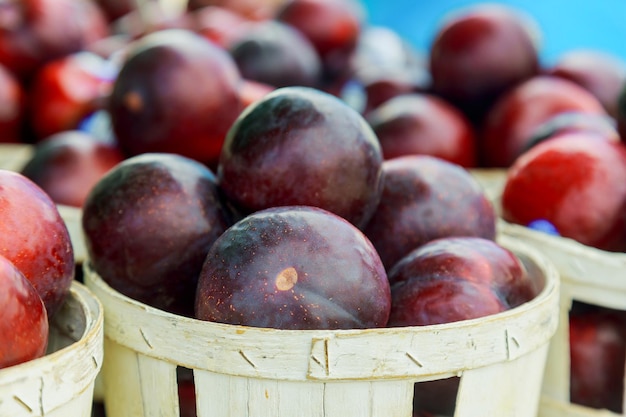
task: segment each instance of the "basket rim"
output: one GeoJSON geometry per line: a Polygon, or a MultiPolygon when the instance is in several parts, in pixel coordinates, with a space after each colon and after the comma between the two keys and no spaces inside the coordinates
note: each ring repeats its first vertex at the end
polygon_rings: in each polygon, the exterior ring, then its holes
{"type": "Polygon", "coordinates": [[[601,249],[585,245],[571,238],[552,235],[501,219],[499,219],[497,227],[501,233],[523,241],[536,247],[540,247],[543,253],[550,257],[560,273],[561,279],[565,285],[569,283],[620,292],[626,294],[626,280],[620,280],[612,279],[616,273],[622,274],[626,267],[626,253],[605,251],[601,249]],[[557,253],[568,255],[554,259],[551,255],[557,253]]]}
{"type": "MultiPolygon", "coordinates": [[[[105,313],[105,337],[138,353],[182,366],[227,374],[272,378],[277,377],[270,369],[262,369],[261,361],[278,359],[256,356],[259,361],[255,366],[245,352],[257,350],[265,343],[281,349],[292,339],[298,339],[301,346],[301,354],[306,354],[309,362],[305,369],[294,370],[281,378],[298,380],[364,379],[369,371],[359,370],[358,361],[376,361],[372,352],[360,352],[359,348],[366,350],[373,339],[385,338],[388,345],[400,344],[400,350],[404,347],[416,348],[416,339],[427,338],[434,341],[459,331],[470,335],[472,348],[479,349],[484,346],[485,354],[476,359],[458,360],[455,370],[421,364],[411,367],[399,363],[390,367],[381,366],[379,357],[377,364],[372,364],[376,377],[393,378],[407,378],[424,377],[485,366],[501,361],[513,360],[546,344],[556,330],[558,320],[559,294],[558,272],[541,254],[525,244],[507,236],[498,238],[507,247],[524,253],[545,273],[545,286],[534,299],[515,308],[487,317],[437,325],[359,329],[319,330],[289,330],[252,327],[210,322],[165,312],[132,299],[114,290],[92,270],[88,258],[84,264],[86,285],[93,290],[104,305],[105,313]],[[192,349],[166,348],[170,344],[196,337],[199,346],[192,349]],[[333,353],[348,349],[344,353],[336,353],[335,359],[356,362],[339,371],[333,368],[333,353]],[[238,359],[241,366],[232,366],[233,362],[224,363],[228,355],[238,359]],[[157,319],[162,327],[155,331],[150,329],[157,319]],[[493,328],[490,334],[482,334],[485,327],[493,328]],[[526,341],[516,340],[515,337],[533,339],[526,341]],[[501,340],[493,341],[495,332],[501,340]],[[167,353],[158,350],[165,345],[167,353]],[[128,316],[136,319],[129,324],[128,316]],[[211,344],[221,344],[219,349],[211,344]],[[512,333],[504,339],[508,331],[512,333]]],[[[397,361],[416,363],[408,351],[395,351],[397,361]]],[[[449,352],[438,353],[459,356],[457,351],[450,347],[449,352]]],[[[286,362],[290,358],[280,357],[286,362]]]]}
{"type": "Polygon", "coordinates": [[[78,281],[73,281],[70,287],[68,297],[76,301],[84,313],[85,317],[85,327],[78,341],[60,349],[33,360],[9,367],[0,370],[0,415],[5,407],[11,407],[10,400],[22,402],[22,407],[27,408],[26,401],[15,398],[14,389],[23,389],[28,391],[29,403],[35,402],[40,412],[45,414],[61,406],[75,398],[78,394],[84,392],[95,380],[102,366],[103,350],[104,308],[92,291],[78,281]],[[68,370],[77,371],[80,378],[71,378],[67,382],[77,388],[73,391],[62,388],[65,381],[61,376],[68,370]],[[6,396],[6,401],[2,398],[6,396]]]}

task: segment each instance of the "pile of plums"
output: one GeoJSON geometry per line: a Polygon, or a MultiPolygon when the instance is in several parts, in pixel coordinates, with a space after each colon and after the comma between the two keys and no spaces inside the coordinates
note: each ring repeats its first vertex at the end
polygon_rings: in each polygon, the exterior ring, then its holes
{"type": "MultiPolygon", "coordinates": [[[[215,173],[204,164],[183,155],[166,152],[147,152],[128,158],[111,169],[96,183],[85,200],[82,221],[90,266],[115,290],[142,302],[173,313],[221,323],[294,330],[319,329],[349,329],[436,324],[476,318],[505,311],[533,299],[541,289],[517,256],[496,242],[496,210],[475,178],[462,166],[430,155],[409,155],[384,161],[377,137],[365,118],[340,98],[309,86],[279,87],[247,107],[228,129],[215,173]]],[[[415,410],[454,409],[456,384],[434,401],[420,400],[415,410]]],[[[416,384],[416,393],[429,387],[429,383],[416,384]]]]}
{"type": "MultiPolygon", "coordinates": [[[[230,323],[286,328],[355,328],[429,324],[493,314],[529,300],[539,291],[515,256],[496,243],[496,213],[520,225],[548,224],[560,234],[605,250],[619,252],[626,247],[626,171],[622,138],[626,137],[626,63],[610,54],[583,49],[570,51],[554,63],[541,62],[541,27],[528,15],[504,5],[482,4],[459,10],[442,21],[428,51],[419,51],[390,28],[368,25],[366,13],[356,0],[222,1],[190,0],[185,10],[168,10],[166,2],[137,2],[130,0],[25,0],[0,6],[0,142],[32,144],[35,152],[21,171],[56,203],[81,208],[90,264],[113,288],[140,301],[177,314],[230,323]],[[495,168],[509,173],[500,208],[495,207],[469,172],[470,168],[495,168]]],[[[425,390],[416,396],[421,404],[433,397],[425,390]]],[[[445,414],[451,410],[447,407],[418,411],[445,414]]]]}

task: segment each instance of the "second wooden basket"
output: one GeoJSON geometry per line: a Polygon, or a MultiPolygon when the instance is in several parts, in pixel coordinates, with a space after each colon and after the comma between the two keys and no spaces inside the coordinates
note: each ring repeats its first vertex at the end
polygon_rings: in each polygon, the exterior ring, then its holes
{"type": "Polygon", "coordinates": [[[505,234],[535,247],[551,260],[557,269],[561,280],[560,324],[551,343],[547,364],[539,417],[583,417],[624,416],[626,413],[618,414],[608,411],[570,404],[570,367],[569,312],[575,301],[618,310],[626,310],[626,254],[608,252],[583,245],[571,239],[551,235],[502,221],[499,225],[499,230],[505,234]]]}

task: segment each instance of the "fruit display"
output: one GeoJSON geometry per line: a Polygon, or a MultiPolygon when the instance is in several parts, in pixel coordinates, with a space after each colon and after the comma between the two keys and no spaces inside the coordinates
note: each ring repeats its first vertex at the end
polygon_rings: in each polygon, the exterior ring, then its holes
{"type": "MultiPolygon", "coordinates": [[[[324,414],[330,417],[349,415],[412,414],[414,384],[461,375],[455,408],[471,413],[511,413],[531,417],[536,415],[547,344],[558,321],[558,282],[552,265],[528,247],[503,237],[500,243],[518,256],[532,280],[542,290],[530,301],[492,316],[430,326],[414,326],[393,328],[294,330],[226,324],[177,316],[145,305],[116,292],[86,264],[85,281],[102,301],[109,321],[107,357],[102,369],[105,380],[118,382],[105,384],[105,409],[111,417],[124,416],[132,407],[138,416],[150,415],[158,411],[176,415],[183,403],[189,405],[189,379],[181,379],[180,369],[193,369],[197,415],[227,415],[234,410],[241,410],[241,416],[295,414],[307,417],[324,414]],[[497,399],[493,401],[475,401],[476,397],[497,399]],[[513,377],[515,382],[506,383],[508,377],[513,377]],[[159,381],[150,386],[147,381],[159,381]],[[138,402],[137,398],[152,399],[138,402]],[[134,375],[124,379],[120,375],[134,375]]],[[[270,304],[274,279],[267,282],[261,269],[257,282],[269,284],[264,290],[270,304]]],[[[299,278],[289,293],[299,297],[299,278]]],[[[287,287],[284,273],[278,280],[282,288],[287,287]]],[[[246,297],[244,290],[233,293],[233,297],[246,297]]],[[[278,315],[290,317],[290,312],[286,309],[278,315]]],[[[231,251],[241,254],[241,247],[233,247],[231,251]]],[[[276,297],[282,296],[281,290],[274,288],[276,297]]],[[[315,295],[305,293],[305,300],[315,295]]]]}
{"type": "MultiPolygon", "coordinates": [[[[160,415],[217,415],[279,415],[306,408],[313,415],[329,415],[444,417],[460,414],[506,415],[514,405],[524,417],[536,417],[539,396],[558,390],[558,401],[623,413],[623,333],[601,315],[587,316],[598,299],[567,293],[558,313],[553,298],[559,287],[548,261],[506,235],[526,241],[525,232],[549,231],[555,238],[618,258],[626,249],[626,65],[616,56],[591,49],[572,50],[552,62],[543,61],[541,25],[532,16],[505,4],[477,3],[441,18],[427,50],[420,50],[391,28],[370,24],[364,5],[357,0],[223,0],[217,1],[29,0],[0,5],[0,169],[0,212],[5,239],[0,247],[0,279],[39,293],[49,323],[62,307],[72,284],[83,279],[103,300],[111,346],[102,377],[125,382],[103,393],[109,417],[160,415]],[[508,405],[484,401],[480,372],[519,383],[522,389],[498,383],[493,397],[517,391],[508,405]],[[569,369],[567,382],[552,388],[555,377],[548,372],[543,386],[543,367],[569,369]],[[572,342],[565,365],[561,341],[547,349],[553,331],[572,342]],[[18,147],[29,154],[18,163],[1,152],[18,147]],[[588,373],[586,355],[598,355],[596,374],[588,373]],[[441,330],[449,338],[446,347],[435,336],[441,330]],[[34,200],[45,201],[45,209],[34,209],[34,200]],[[340,401],[357,395],[362,401],[340,401]]],[[[31,319],[15,326],[43,334],[31,319]]],[[[553,254],[541,237],[532,244],[553,254]]],[[[43,339],[31,357],[43,356],[43,339]]],[[[19,341],[13,351],[33,351],[19,341]]],[[[609,303],[618,314],[624,305],[609,303]]]]}

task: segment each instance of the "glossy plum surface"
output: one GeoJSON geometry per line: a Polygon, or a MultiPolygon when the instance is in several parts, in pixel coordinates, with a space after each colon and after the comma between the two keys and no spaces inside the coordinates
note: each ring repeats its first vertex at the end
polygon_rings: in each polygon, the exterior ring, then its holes
{"type": "Polygon", "coordinates": [[[423,245],[406,256],[391,269],[388,276],[391,284],[392,294],[392,310],[388,326],[425,325],[446,323],[475,318],[497,313],[530,300],[534,295],[534,290],[523,266],[515,256],[491,240],[461,237],[462,238],[441,238],[423,245]]]}
{"type": "Polygon", "coordinates": [[[271,207],[291,205],[308,205],[322,208],[341,216],[360,227],[370,218],[378,203],[382,189],[382,154],[377,137],[360,114],[339,99],[329,94],[308,87],[284,87],[271,92],[245,110],[230,129],[223,148],[217,172],[220,185],[229,199],[244,212],[248,213],[271,207]]]}
{"type": "Polygon", "coordinates": [[[83,228],[88,256],[93,268],[113,288],[130,297],[161,309],[191,316],[197,278],[208,249],[222,232],[230,225],[230,218],[220,199],[214,175],[206,166],[180,155],[148,153],[125,160],[114,168],[99,181],[90,192],[83,208],[83,228]]]}
{"type": "Polygon", "coordinates": [[[417,247],[437,238],[451,236],[473,236],[494,239],[496,230],[496,215],[492,204],[474,178],[464,168],[441,159],[425,155],[411,155],[388,160],[383,163],[384,184],[381,200],[368,224],[363,230],[377,249],[387,269],[391,268],[399,260],[417,247]]]}
{"type": "Polygon", "coordinates": [[[389,279],[392,285],[414,279],[430,280],[449,279],[472,282],[482,286],[486,286],[502,300],[509,309],[531,300],[539,291],[538,285],[529,278],[525,267],[516,255],[492,240],[476,237],[447,237],[434,240],[413,251],[405,257],[389,271],[389,279]]]}
{"type": "Polygon", "coordinates": [[[35,145],[33,154],[21,170],[22,174],[40,186],[51,198],[55,203],[77,207],[82,207],[87,196],[93,186],[112,168],[124,160],[124,156],[116,144],[101,141],[89,134],[74,129],[53,134],[35,145]]]}
{"type": "Polygon", "coordinates": [[[434,156],[467,168],[476,166],[476,139],[474,129],[464,114],[447,102],[433,95],[413,93],[401,95],[390,99],[367,114],[366,118],[379,139],[385,159],[414,154],[422,154],[434,156]]]}
{"type": "Polygon", "coordinates": [[[553,224],[560,235],[574,239],[583,244],[611,251],[626,251],[626,152],[623,143],[607,140],[585,132],[575,132],[562,135],[538,144],[521,156],[509,170],[501,200],[503,218],[508,221],[523,225],[539,219],[546,220],[553,224]]]}
{"type": "Polygon", "coordinates": [[[237,65],[241,74],[245,78],[278,87],[293,86],[304,86],[315,87],[320,84],[322,66],[318,53],[308,39],[296,29],[289,25],[275,20],[266,20],[249,26],[228,49],[237,65]]]}
{"type": "Polygon", "coordinates": [[[479,123],[486,111],[500,95],[517,84],[537,74],[539,70],[538,54],[536,42],[536,26],[533,21],[516,9],[504,5],[482,4],[459,10],[453,15],[442,21],[430,47],[430,68],[433,90],[460,107],[473,120],[479,123]]]}
{"type": "Polygon", "coordinates": [[[73,251],[68,230],[54,202],[43,190],[32,181],[21,174],[5,170],[0,170],[0,254],[13,263],[33,285],[45,304],[48,316],[52,317],[66,298],[74,275],[75,264],[73,251]]]}
{"type": "Polygon", "coordinates": [[[183,29],[170,29],[156,32],[145,36],[130,49],[114,85],[108,108],[111,114],[113,128],[122,149],[130,156],[148,152],[160,152],[177,153],[213,166],[217,160],[227,131],[240,112],[241,106],[238,90],[241,79],[239,72],[232,58],[226,51],[199,35],[183,29]]]}
{"type": "Polygon", "coordinates": [[[527,142],[536,128],[560,113],[571,112],[581,112],[602,115],[607,115],[601,103],[588,91],[574,82],[553,76],[541,75],[530,79],[509,90],[496,102],[487,115],[482,129],[479,150],[483,165],[489,167],[509,167],[513,162],[527,147],[527,142]]]}
{"type": "Polygon", "coordinates": [[[241,220],[225,232],[209,251],[200,276],[196,304],[196,316],[200,319],[232,324],[283,329],[335,329],[385,327],[390,306],[389,282],[381,261],[373,246],[360,231],[347,221],[325,210],[307,206],[292,206],[266,209],[253,214],[241,220]]]}
{"type": "Polygon", "coordinates": [[[38,293],[22,273],[4,256],[0,256],[0,304],[0,361],[0,369],[28,361],[45,355],[48,340],[48,319],[45,307],[38,293]]]}

